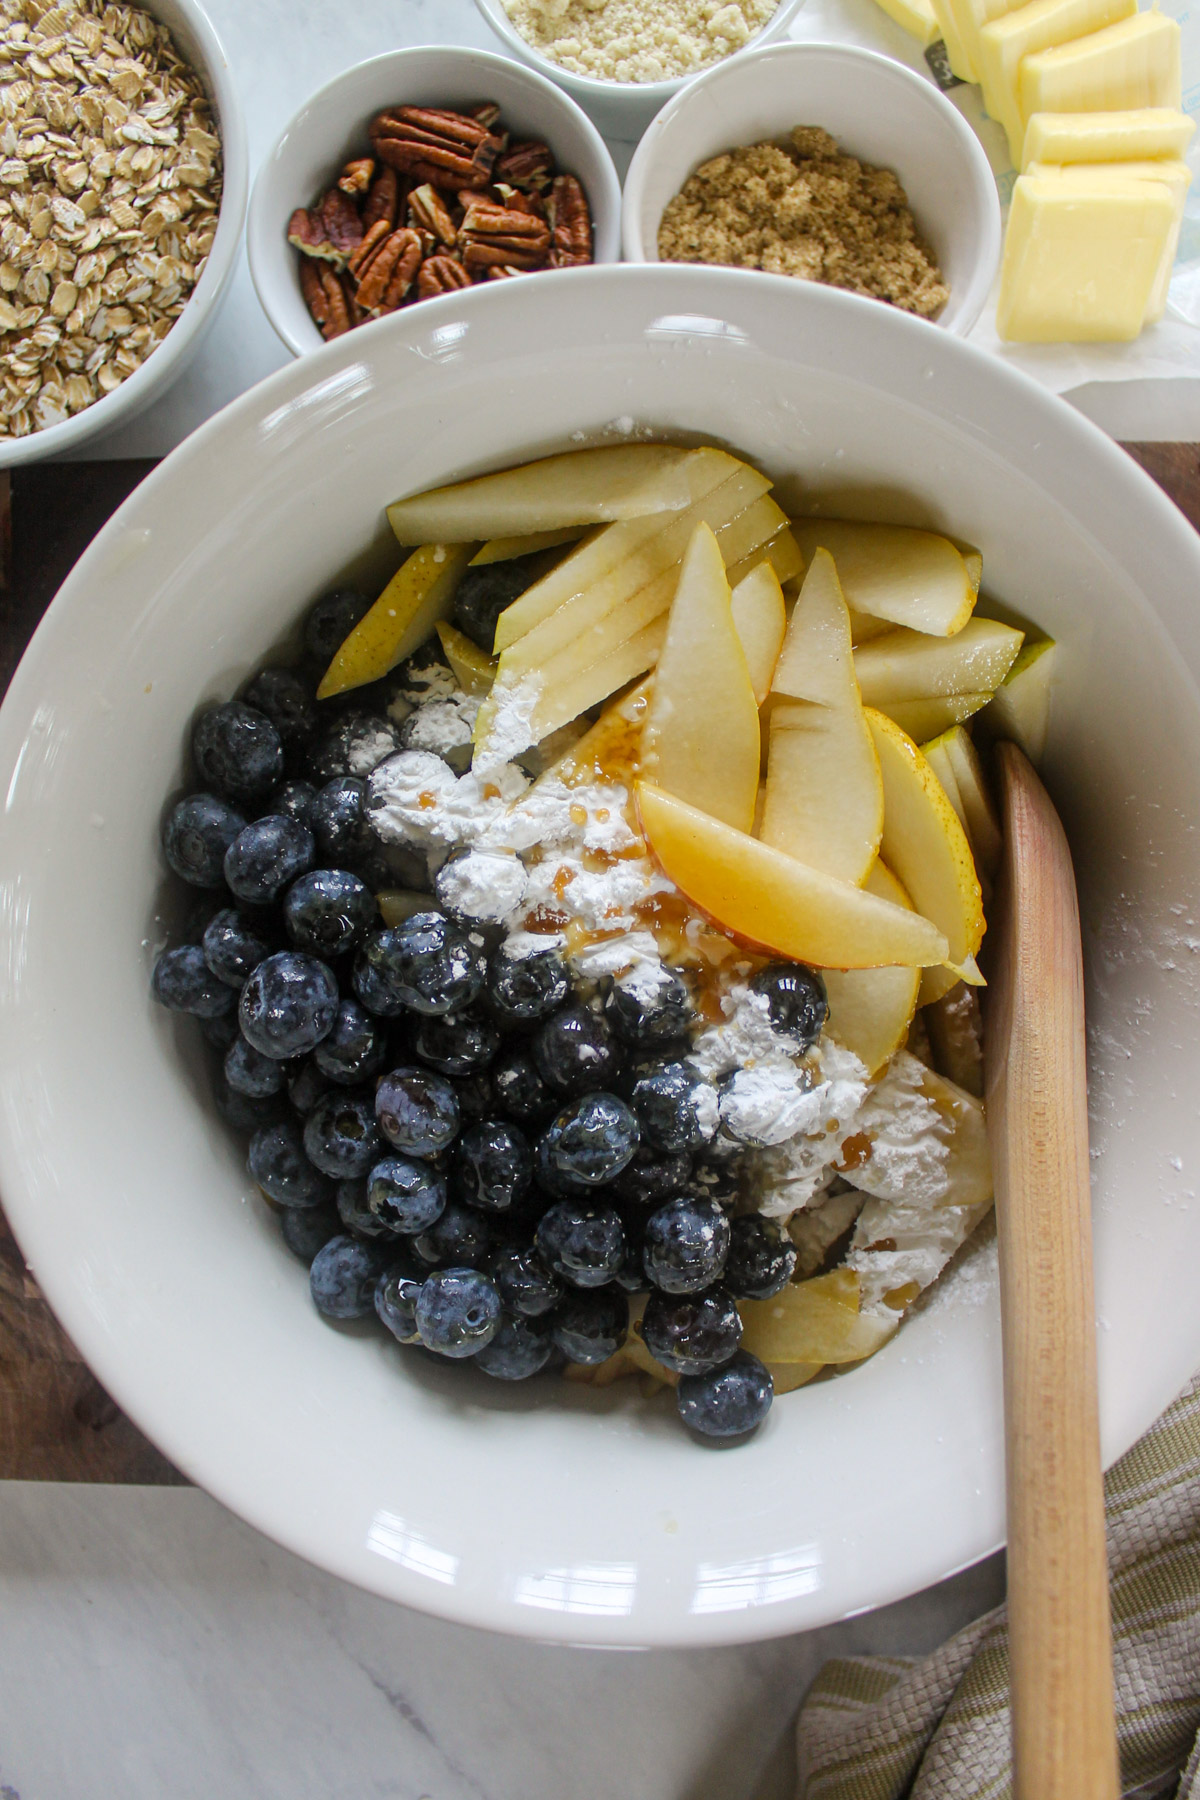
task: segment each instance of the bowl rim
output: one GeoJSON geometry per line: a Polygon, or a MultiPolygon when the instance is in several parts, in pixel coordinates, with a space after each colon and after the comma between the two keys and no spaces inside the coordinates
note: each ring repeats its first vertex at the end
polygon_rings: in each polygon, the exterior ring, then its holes
{"type": "MultiPolygon", "coordinates": [[[[249,153],[244,113],[224,42],[200,0],[172,0],[198,42],[202,65],[197,70],[215,105],[222,145],[223,187],[214,242],[201,275],[177,321],[151,355],[115,389],[62,423],[20,439],[0,440],[0,468],[10,468],[74,450],[88,438],[112,428],[150,402],[172,381],[212,320],[234,274],[246,212],[249,175],[249,153]]],[[[158,17],[156,0],[143,0],[148,10],[158,17]]]]}
{"type": "MultiPolygon", "coordinates": [[[[823,39],[770,44],[730,59],[698,75],[657,114],[641,137],[627,170],[622,197],[622,256],[626,263],[659,266],[658,259],[647,254],[641,231],[640,213],[646,181],[665,135],[693,104],[704,105],[708,95],[726,81],[753,79],[754,67],[765,62],[847,63],[872,68],[881,80],[889,80],[946,125],[962,151],[977,206],[979,245],[969,280],[962,287],[948,324],[940,318],[929,322],[952,335],[964,336],[976,323],[988,299],[999,264],[1002,242],[1002,220],[997,187],[983,146],[965,118],[938,87],[904,64],[877,50],[823,39]]],[[[761,270],[736,270],[738,274],[757,278],[761,270]]]]}
{"type": "MultiPolygon", "coordinates": [[[[247,260],[254,290],[270,326],[294,357],[304,357],[326,346],[311,320],[311,341],[301,341],[281,315],[275,300],[283,259],[279,249],[277,219],[272,213],[272,186],[294,134],[311,111],[328,106],[346,86],[370,72],[409,68],[416,64],[437,62],[502,70],[505,76],[528,84],[530,91],[562,110],[565,118],[581,133],[597,160],[602,190],[599,196],[589,193],[595,230],[598,214],[603,214],[604,236],[611,239],[611,255],[606,254],[595,267],[618,261],[621,254],[621,185],[609,146],[591,119],[573,97],[539,71],[494,50],[458,45],[410,45],[366,58],[339,73],[313,92],[285,123],[262,158],[250,193],[246,223],[247,260]]],[[[383,322],[373,319],[349,336],[383,322]]]]}

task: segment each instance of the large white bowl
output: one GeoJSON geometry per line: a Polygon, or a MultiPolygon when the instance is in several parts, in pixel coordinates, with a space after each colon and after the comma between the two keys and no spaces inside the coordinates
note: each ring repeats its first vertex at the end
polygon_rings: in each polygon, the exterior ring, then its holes
{"type": "Polygon", "coordinates": [[[773,46],[720,65],[693,81],[654,119],[639,144],[626,175],[622,211],[623,255],[628,262],[658,262],[658,234],[663,210],[699,165],[732,147],[785,137],[795,125],[818,125],[830,132],[849,155],[896,172],[904,188],[921,234],[935,254],[951,293],[936,323],[964,336],[979,318],[995,276],[1001,245],[1001,219],[996,184],[980,142],[957,109],[928,81],[892,59],[858,47],[808,42],[773,46]]]}
{"type": "Polygon", "coordinates": [[[157,349],[117,388],[62,423],[20,439],[0,438],[0,467],[12,467],[77,451],[86,441],[127,422],[160,396],[187,368],[214,320],[236,265],[246,211],[248,157],[245,126],[239,97],[226,51],[204,8],[195,0],[142,0],[146,10],[168,27],[184,59],[198,73],[213,107],[222,144],[223,186],[216,235],[201,277],[174,325],[157,349]]]}
{"type": "Polygon", "coordinates": [[[346,69],[311,97],[283,130],[261,165],[252,193],[247,226],[248,260],[257,295],[274,330],[295,355],[322,347],[323,340],[300,291],[300,257],[285,237],[289,219],[297,206],[307,206],[332,184],[348,159],[368,150],[367,128],[372,117],[385,108],[401,104],[452,107],[489,99],[501,106],[504,123],[515,135],[548,143],[562,172],[576,175],[587,194],[592,212],[595,263],[617,262],[620,254],[620,185],[610,153],[586,114],[550,81],[510,59],[472,48],[432,46],[390,52],[346,69]]]}
{"type": "Polygon", "coordinates": [[[597,1395],[549,1378],[517,1391],[323,1321],[206,1097],[196,1030],[151,1003],[149,978],[166,890],[156,842],[164,799],[182,780],[184,742],[198,703],[233,691],[309,602],[370,544],[386,546],[380,509],[400,493],[638,424],[725,441],[761,460],[787,500],[938,525],[982,547],[986,589],[1038,619],[1063,646],[1046,772],[1077,855],[1088,966],[1102,1426],[1107,1459],[1128,1447],[1200,1362],[1195,1270],[1200,1264],[1200,1120],[1194,1102],[1200,993],[1200,643],[1194,628],[1200,541],[1143,473],[1077,413],[950,334],[834,291],[710,270],[644,267],[574,272],[433,301],[282,370],[206,424],[146,480],[89,549],[51,606],[0,713],[0,918],[0,1192],[38,1281],[81,1352],[119,1403],[182,1469],[262,1530],[311,1560],[376,1592],[460,1621],[543,1638],[610,1644],[701,1644],[786,1633],[899,1597],[984,1554],[1004,1535],[999,1317],[988,1257],[976,1257],[872,1362],[781,1399],[755,1442],[716,1454],[687,1439],[669,1407],[614,1388],[597,1395]]]}

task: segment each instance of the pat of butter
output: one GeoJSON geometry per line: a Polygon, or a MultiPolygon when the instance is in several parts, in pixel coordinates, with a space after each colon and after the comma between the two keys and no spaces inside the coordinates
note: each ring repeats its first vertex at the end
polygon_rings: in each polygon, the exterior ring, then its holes
{"type": "Polygon", "coordinates": [[[1037,112],[1090,112],[1149,107],[1181,107],[1180,27],[1177,22],[1156,11],[1148,11],[1100,29],[1076,41],[1028,54],[1021,63],[1017,97],[1024,122],[1037,112]]]}
{"type": "Polygon", "coordinates": [[[943,35],[930,0],[876,0],[882,10],[907,32],[917,39],[923,46],[927,46],[943,35]]]}
{"type": "Polygon", "coordinates": [[[1001,338],[1024,342],[1131,341],[1140,331],[1175,221],[1175,201],[1166,183],[1119,178],[1097,168],[1090,180],[1041,179],[1023,174],[1015,184],[1004,249],[996,325],[1001,338]]]}
{"type": "Polygon", "coordinates": [[[1030,164],[1026,173],[1041,179],[1058,180],[1073,186],[1091,186],[1098,175],[1120,179],[1160,182],[1170,191],[1175,209],[1174,225],[1165,247],[1147,305],[1143,324],[1154,323],[1163,316],[1182,225],[1186,195],[1192,180],[1191,172],[1186,163],[1178,159],[1115,161],[1102,165],[1087,164],[1057,165],[1045,163],[1030,164]]]}
{"type": "Polygon", "coordinates": [[[1024,140],[1022,172],[1033,162],[1062,165],[1108,163],[1136,159],[1182,157],[1195,131],[1195,124],[1185,113],[1167,108],[1145,108],[1125,111],[1086,113],[1038,112],[1029,119],[1024,140]]]}
{"type": "Polygon", "coordinates": [[[940,33],[945,44],[947,56],[952,72],[963,82],[974,82],[977,78],[974,61],[960,15],[962,0],[931,0],[940,33]]]}
{"type": "Polygon", "coordinates": [[[1018,158],[1024,127],[1020,112],[1017,89],[1022,59],[1029,54],[1071,42],[1135,14],[1138,0],[1032,0],[1027,4],[984,24],[978,34],[975,59],[987,112],[1007,130],[1014,159],[1018,158]]]}

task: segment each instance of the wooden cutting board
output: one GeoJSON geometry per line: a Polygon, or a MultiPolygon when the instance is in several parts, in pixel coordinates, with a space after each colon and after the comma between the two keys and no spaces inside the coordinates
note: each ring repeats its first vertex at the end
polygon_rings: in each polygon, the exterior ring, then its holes
{"type": "MultiPolygon", "coordinates": [[[[41,1297],[0,1214],[0,1478],[182,1484],[186,1479],[140,1435],[91,1375],[41,1297]]],[[[47,605],[89,541],[154,464],[147,461],[42,464],[0,477],[0,551],[7,550],[0,590],[0,694],[5,688],[47,605]]],[[[1200,530],[1200,444],[1146,443],[1125,446],[1200,530]]]]}

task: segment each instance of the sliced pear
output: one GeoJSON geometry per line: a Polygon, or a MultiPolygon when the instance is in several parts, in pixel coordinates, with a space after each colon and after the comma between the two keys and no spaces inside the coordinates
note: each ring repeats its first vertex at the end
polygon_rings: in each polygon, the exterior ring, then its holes
{"type": "Polygon", "coordinates": [[[1056,647],[1055,640],[1046,639],[1023,646],[1004,681],[993,696],[984,721],[997,737],[1014,740],[1036,766],[1043,758],[1048,731],[1052,686],[1056,669],[1056,647]]]}
{"type": "Polygon", "coordinates": [[[793,521],[793,531],[806,560],[820,547],[826,548],[835,560],[848,605],[856,612],[942,638],[960,632],[971,616],[977,598],[981,560],[968,565],[958,547],[948,538],[920,529],[855,521],[802,519],[793,521]]]}
{"type": "Polygon", "coordinates": [[[820,548],[815,552],[793,611],[774,677],[765,804],[760,835],[763,842],[804,863],[856,885],[862,882],[876,858],[883,826],[883,791],[878,761],[864,715],[855,674],[848,615],[832,557],[820,548]]]}
{"type": "Polygon", "coordinates": [[[926,1008],[923,1014],[938,1070],[957,1086],[978,1099],[983,1098],[982,1024],[977,990],[958,982],[940,999],[926,1008]]]}
{"type": "Polygon", "coordinates": [[[955,724],[963,722],[987,706],[992,697],[987,691],[930,698],[883,702],[878,707],[915,741],[924,742],[939,735],[955,724]]]}
{"type": "Polygon", "coordinates": [[[961,814],[977,867],[990,878],[996,874],[1003,848],[1003,838],[997,814],[989,792],[978,754],[968,732],[960,724],[935,740],[952,771],[961,806],[961,814]]]}
{"type": "MultiPolygon", "coordinates": [[[[537,743],[591,708],[603,702],[656,663],[666,635],[667,618],[661,617],[586,670],[569,670],[555,662],[548,665],[546,683],[530,714],[530,743],[537,743]]],[[[481,750],[487,751],[486,744],[477,744],[475,761],[478,765],[481,750]]],[[[510,750],[502,760],[508,760],[520,751],[510,750]]]]}
{"type": "Polygon", "coordinates": [[[438,620],[448,616],[453,597],[475,547],[474,541],[463,544],[425,543],[408,557],[367,613],[338,648],[316,692],[321,700],[381,678],[426,641],[438,620]]]}
{"type": "Polygon", "coordinates": [[[728,573],[732,584],[736,585],[761,561],[767,561],[775,571],[781,583],[786,583],[804,574],[805,560],[789,527],[784,526],[762,546],[751,551],[729,567],[728,573]]]}
{"type": "MultiPolygon", "coordinates": [[[[845,970],[826,969],[823,974],[829,1005],[827,1031],[833,1040],[856,1055],[873,1078],[903,1043],[915,1012],[921,977],[919,970],[892,967],[845,970]]],[[[912,902],[900,882],[878,859],[862,884],[865,891],[912,911],[912,902]]]]}
{"type": "Polygon", "coordinates": [[[757,705],[761,705],[769,691],[787,626],[786,606],[779,578],[769,563],[760,561],[732,590],[731,600],[734,623],[745,654],[757,705]]]}
{"type": "Polygon", "coordinates": [[[994,1184],[983,1102],[956,1083],[928,1069],[922,1079],[922,1090],[935,1107],[949,1147],[949,1158],[947,1163],[948,1187],[942,1205],[972,1207],[985,1205],[993,1199],[994,1184]]]}
{"type": "Polygon", "coordinates": [[[855,664],[865,705],[882,707],[893,701],[995,690],[1009,671],[1022,645],[1023,633],[992,619],[972,618],[951,639],[938,639],[914,630],[896,629],[865,644],[855,651],[855,664]]]}
{"type": "Polygon", "coordinates": [[[985,927],[979,882],[965,831],[931,768],[915,744],[890,719],[868,707],[866,715],[878,754],[884,793],[884,825],[879,854],[904,885],[919,913],[936,925],[949,943],[948,963],[959,968],[979,950],[985,927]]]}
{"type": "Polygon", "coordinates": [[[579,526],[560,529],[491,539],[483,544],[470,561],[472,567],[513,560],[543,550],[577,542],[584,532],[579,526]]]}
{"type": "Polygon", "coordinates": [[[640,444],[593,448],[564,453],[428,491],[392,503],[386,513],[399,543],[416,545],[431,540],[458,542],[536,533],[679,510],[689,505],[688,451],[675,446],[640,444]]]}
{"type": "Polygon", "coordinates": [[[471,696],[482,699],[490,690],[496,674],[497,660],[490,657],[472,640],[445,620],[439,620],[436,627],[437,633],[448,662],[462,689],[471,696]]]}
{"type": "Polygon", "coordinates": [[[792,1363],[776,1365],[770,1369],[772,1378],[775,1397],[797,1390],[820,1374],[825,1365],[821,1363],[792,1363]]]}
{"type": "Polygon", "coordinates": [[[697,526],[682,563],[658,665],[642,745],[642,768],[659,787],[738,830],[748,833],[753,823],[758,785],[760,742],[758,710],[748,665],[733,618],[730,590],[717,538],[707,524],[697,526]]]}
{"type": "Polygon", "coordinates": [[[859,1280],[853,1271],[842,1268],[788,1286],[768,1301],[743,1300],[738,1304],[743,1323],[742,1347],[769,1364],[841,1364],[859,1361],[875,1353],[893,1334],[899,1321],[859,1313],[859,1280]]]}
{"type": "MultiPolygon", "coordinates": [[[[971,843],[965,809],[956,779],[954,767],[945,748],[945,733],[920,746],[921,751],[930,765],[971,843]]],[[[976,848],[971,844],[973,857],[976,848]]]]}
{"type": "Polygon", "coordinates": [[[946,960],[949,946],[941,931],[921,916],[808,867],[643,781],[636,788],[643,831],[668,876],[693,903],[729,934],[796,961],[824,967],[936,966],[946,960]]]}
{"type": "Polygon", "coordinates": [[[649,709],[652,680],[648,678],[612,700],[597,720],[545,773],[544,779],[571,785],[605,779],[631,784],[639,768],[642,729],[649,709]]]}
{"type": "Polygon", "coordinates": [[[389,927],[398,926],[417,913],[430,910],[431,894],[403,889],[389,889],[377,893],[376,898],[384,924],[389,927]]]}

